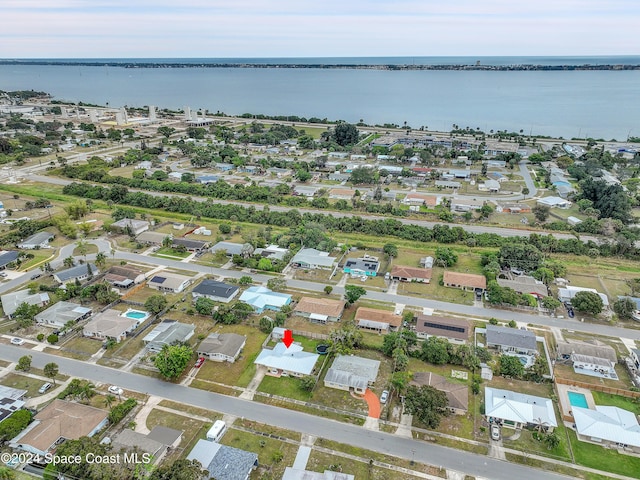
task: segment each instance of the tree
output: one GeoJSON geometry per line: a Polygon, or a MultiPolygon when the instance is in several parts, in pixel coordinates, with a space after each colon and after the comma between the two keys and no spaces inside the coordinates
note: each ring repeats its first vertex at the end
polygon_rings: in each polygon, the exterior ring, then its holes
{"type": "Polygon", "coordinates": [[[9,416],[0,422],[0,442],[4,443],[6,441],[18,435],[30,422],[32,418],[32,415],[30,411],[25,409],[21,409],[14,412],[9,416]]]}
{"type": "Polygon", "coordinates": [[[0,467],[0,480],[13,480],[16,478],[16,474],[14,470],[13,470],[9,467],[5,466],[1,466],[3,467],[0,467]]]}
{"type": "Polygon", "coordinates": [[[548,310],[552,311],[558,308],[561,304],[561,302],[553,297],[549,296],[542,298],[542,306],[548,310]]]}
{"type": "Polygon", "coordinates": [[[221,223],[218,228],[220,232],[220,233],[225,234],[225,235],[230,233],[231,231],[231,225],[227,223],[221,223]]]}
{"type": "Polygon", "coordinates": [[[303,377],[299,379],[300,387],[303,391],[310,392],[314,389],[316,382],[316,378],[312,375],[308,375],[303,377]]]}
{"type": "Polygon", "coordinates": [[[594,315],[597,315],[602,312],[604,304],[601,297],[597,293],[586,291],[578,291],[571,300],[572,306],[578,311],[594,315]]]}
{"type": "Polygon", "coordinates": [[[286,280],[284,278],[278,277],[274,277],[276,278],[272,278],[267,281],[267,288],[268,288],[273,291],[279,292],[285,290],[287,286],[286,280]]]}
{"type": "Polygon", "coordinates": [[[505,377],[510,377],[514,378],[519,379],[523,377],[525,372],[523,364],[520,361],[519,357],[510,355],[504,354],[500,356],[499,364],[500,374],[505,377]]]}
{"type": "Polygon", "coordinates": [[[198,297],[195,303],[195,309],[200,315],[211,316],[216,305],[215,301],[205,297],[198,297]]]}
{"type": "Polygon", "coordinates": [[[631,219],[631,204],[630,197],[621,185],[608,185],[604,180],[594,180],[590,175],[579,183],[582,189],[580,199],[592,200],[593,207],[600,212],[599,218],[611,218],[620,220],[625,224],[629,223],[631,219]]]}
{"type": "Polygon", "coordinates": [[[333,353],[347,355],[351,353],[353,349],[358,348],[362,342],[363,338],[362,332],[357,328],[354,322],[350,321],[344,321],[342,324],[340,329],[333,330],[329,335],[333,353]]]}
{"type": "Polygon", "coordinates": [[[164,345],[159,353],[155,357],[154,364],[164,378],[168,380],[174,380],[180,376],[190,361],[194,351],[188,345],[164,345]]]}
{"type": "Polygon", "coordinates": [[[622,297],[615,301],[613,305],[613,309],[616,314],[619,318],[627,320],[633,318],[633,314],[637,309],[636,304],[628,297],[622,297]]]}
{"type": "Polygon", "coordinates": [[[22,302],[17,308],[13,314],[12,317],[20,328],[26,328],[33,325],[35,316],[41,309],[36,305],[31,305],[26,302],[22,302]]]}
{"type": "Polygon", "coordinates": [[[393,258],[398,256],[398,249],[396,245],[391,243],[388,243],[383,246],[383,251],[388,257],[393,258]]]}
{"type": "Polygon", "coordinates": [[[18,362],[15,368],[17,370],[26,372],[30,370],[32,361],[32,357],[30,355],[27,355],[20,357],[18,362]]]}
{"type": "Polygon", "coordinates": [[[270,333],[273,329],[273,320],[270,318],[265,316],[265,317],[260,318],[259,323],[259,327],[262,332],[266,333],[270,333]]]}
{"type": "Polygon", "coordinates": [[[532,211],[536,219],[540,222],[545,222],[548,218],[550,214],[550,207],[545,205],[543,205],[537,204],[533,206],[532,211]]]}
{"type": "Polygon", "coordinates": [[[543,439],[543,443],[546,445],[548,450],[552,450],[556,448],[560,443],[560,440],[555,431],[544,435],[543,439]]]}
{"type": "Polygon", "coordinates": [[[68,257],[66,257],[63,261],[63,265],[68,268],[75,266],[75,260],[72,255],[68,257]]]}
{"type": "Polygon", "coordinates": [[[152,295],[146,300],[144,305],[146,310],[153,314],[157,314],[166,308],[167,304],[166,298],[162,295],[152,295]]]}
{"type": "Polygon", "coordinates": [[[518,269],[527,272],[537,269],[542,261],[543,256],[539,249],[535,246],[530,244],[516,243],[507,243],[501,247],[498,253],[498,260],[502,268],[518,269]]]}
{"type": "Polygon", "coordinates": [[[238,281],[239,285],[245,286],[253,283],[253,281],[252,277],[246,275],[241,277],[240,278],[238,281]]]}
{"type": "Polygon", "coordinates": [[[151,480],[200,480],[210,474],[208,473],[197,460],[179,459],[170,464],[163,464],[154,470],[148,478],[151,480]]]}
{"type": "Polygon", "coordinates": [[[348,305],[354,304],[358,299],[366,294],[366,290],[362,287],[354,285],[346,285],[345,290],[344,297],[348,305]]]}
{"type": "Polygon", "coordinates": [[[341,122],[336,125],[332,134],[332,138],[338,145],[343,146],[352,145],[358,142],[358,131],[356,126],[345,122],[341,122]]]}
{"type": "Polygon", "coordinates": [[[416,416],[418,420],[428,428],[434,429],[438,427],[442,416],[447,415],[447,411],[448,401],[445,393],[430,386],[426,385],[419,387],[410,385],[405,394],[405,408],[407,412],[416,416]]]}
{"type": "Polygon", "coordinates": [[[528,187],[523,187],[521,191],[523,196],[526,198],[526,196],[530,194],[530,191],[528,187]]]}
{"type": "Polygon", "coordinates": [[[50,362],[45,365],[43,370],[46,377],[51,378],[55,386],[56,383],[55,380],[59,372],[59,368],[57,364],[53,362],[50,362]]]}
{"type": "Polygon", "coordinates": [[[96,254],[95,263],[97,267],[102,268],[105,266],[106,262],[106,254],[103,252],[99,252],[96,254]]]}
{"type": "Polygon", "coordinates": [[[330,285],[328,285],[324,287],[324,291],[328,296],[333,291],[333,287],[330,285]]]}
{"type": "Polygon", "coordinates": [[[421,352],[421,357],[424,361],[438,365],[449,363],[449,342],[445,339],[432,336],[422,343],[421,352]]]}
{"type": "Polygon", "coordinates": [[[450,267],[456,264],[458,260],[458,256],[448,247],[436,247],[435,252],[435,258],[438,263],[446,267],[450,267]]]}
{"type": "Polygon", "coordinates": [[[168,139],[169,137],[175,133],[176,129],[172,127],[166,126],[161,126],[157,128],[157,133],[163,136],[168,139]]]}

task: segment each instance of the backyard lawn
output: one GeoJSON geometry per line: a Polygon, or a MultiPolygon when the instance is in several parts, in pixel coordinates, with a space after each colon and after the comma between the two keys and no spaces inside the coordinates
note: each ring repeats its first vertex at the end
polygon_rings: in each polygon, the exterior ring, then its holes
{"type": "Polygon", "coordinates": [[[567,429],[576,463],[584,466],[614,473],[628,476],[632,478],[637,478],[640,467],[640,458],[628,455],[620,454],[615,450],[610,449],[606,449],[598,445],[580,441],[578,440],[575,432],[571,429],[567,429]]]}

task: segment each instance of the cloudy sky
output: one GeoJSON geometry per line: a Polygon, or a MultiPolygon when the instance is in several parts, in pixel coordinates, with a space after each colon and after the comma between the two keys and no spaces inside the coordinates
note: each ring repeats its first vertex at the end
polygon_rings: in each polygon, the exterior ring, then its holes
{"type": "Polygon", "coordinates": [[[0,58],[183,57],[303,57],[344,56],[557,55],[640,55],[640,38],[636,32],[640,17],[640,2],[636,0],[325,0],[40,0],[0,0],[0,58]]]}

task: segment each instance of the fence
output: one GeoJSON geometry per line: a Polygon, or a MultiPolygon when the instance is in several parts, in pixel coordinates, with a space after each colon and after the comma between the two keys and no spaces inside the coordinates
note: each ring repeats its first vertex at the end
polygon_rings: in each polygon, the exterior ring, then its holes
{"type": "Polygon", "coordinates": [[[593,390],[614,395],[617,395],[629,398],[637,399],[640,398],[640,392],[636,392],[624,389],[617,388],[613,387],[608,387],[603,385],[586,383],[578,381],[565,379],[556,377],[555,381],[560,384],[584,388],[588,390],[593,390]]]}

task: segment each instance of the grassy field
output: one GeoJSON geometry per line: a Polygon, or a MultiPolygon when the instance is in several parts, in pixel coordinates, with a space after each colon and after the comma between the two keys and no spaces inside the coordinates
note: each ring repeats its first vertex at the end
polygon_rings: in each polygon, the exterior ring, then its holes
{"type": "Polygon", "coordinates": [[[640,414],[640,403],[630,398],[596,391],[591,391],[596,405],[613,406],[629,411],[633,412],[636,414],[640,414]]]}
{"type": "Polygon", "coordinates": [[[180,415],[168,412],[164,410],[153,409],[146,418],[146,427],[150,430],[157,426],[162,426],[178,430],[183,432],[182,439],[178,449],[186,455],[200,438],[204,438],[207,430],[211,427],[211,423],[203,422],[188,416],[188,414],[180,415]]]}
{"type": "Polygon", "coordinates": [[[640,458],[628,455],[620,454],[615,450],[610,449],[606,449],[600,446],[578,440],[576,434],[573,430],[567,429],[571,445],[572,450],[574,454],[576,463],[584,466],[614,473],[628,476],[632,478],[637,478],[640,467],[640,458]]]}
{"type": "Polygon", "coordinates": [[[326,470],[337,471],[343,473],[352,475],[359,480],[412,480],[422,478],[408,474],[369,465],[368,461],[358,461],[339,455],[332,455],[322,452],[316,450],[312,450],[306,469],[310,471],[323,472],[326,470]]]}
{"type": "Polygon", "coordinates": [[[308,401],[312,398],[312,393],[304,391],[300,387],[300,381],[298,378],[290,377],[282,377],[278,378],[266,375],[258,387],[258,391],[270,394],[294,399],[304,401],[308,401]]]}
{"type": "MultiPolygon", "coordinates": [[[[0,379],[0,384],[13,388],[23,390],[27,390],[26,396],[32,398],[42,395],[38,392],[39,389],[46,381],[41,380],[21,375],[17,373],[9,373],[0,379]]],[[[57,379],[58,383],[61,379],[57,379]]]]}
{"type": "Polygon", "coordinates": [[[192,253],[188,252],[184,252],[168,247],[162,247],[151,256],[164,257],[173,257],[183,259],[187,257],[192,253]]]}

